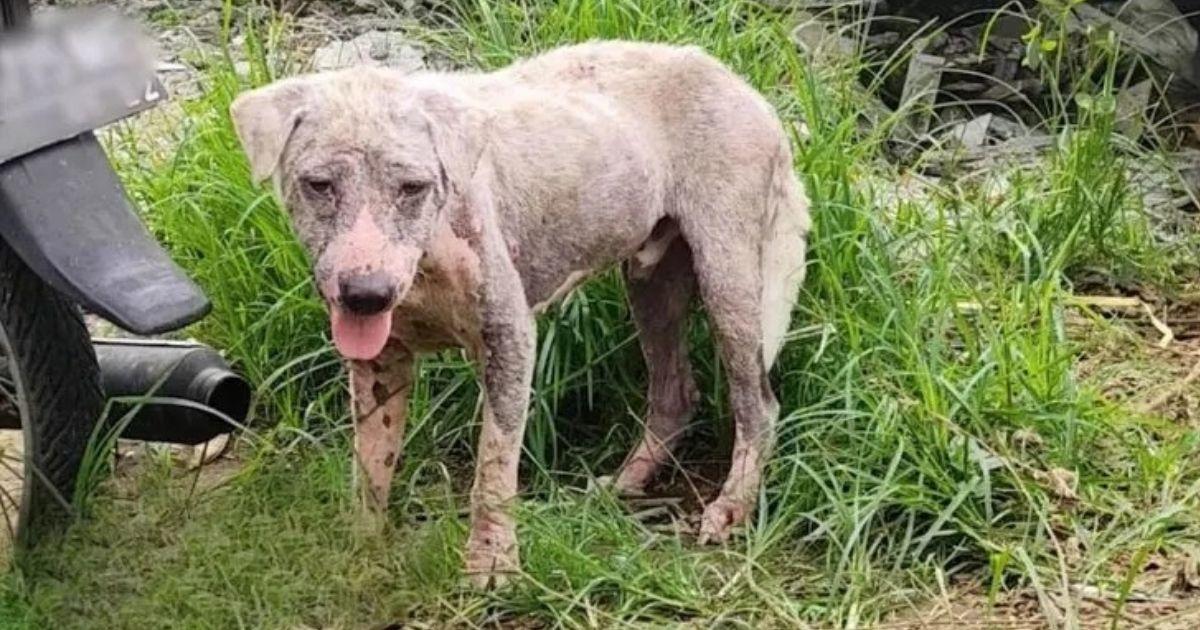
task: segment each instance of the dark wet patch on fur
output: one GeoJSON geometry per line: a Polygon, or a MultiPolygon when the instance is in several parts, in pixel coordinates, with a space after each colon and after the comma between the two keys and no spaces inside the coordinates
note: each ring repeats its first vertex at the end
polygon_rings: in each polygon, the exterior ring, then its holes
{"type": "Polygon", "coordinates": [[[384,413],[382,419],[382,423],[385,428],[390,428],[392,423],[392,417],[388,414],[384,413]]]}
{"type": "Polygon", "coordinates": [[[376,381],[372,387],[372,395],[374,396],[376,404],[383,404],[390,396],[386,386],[380,381],[376,381]]]}
{"type": "Polygon", "coordinates": [[[389,452],[385,458],[384,462],[385,466],[389,466],[389,467],[393,465],[395,461],[395,452],[389,452]]]}

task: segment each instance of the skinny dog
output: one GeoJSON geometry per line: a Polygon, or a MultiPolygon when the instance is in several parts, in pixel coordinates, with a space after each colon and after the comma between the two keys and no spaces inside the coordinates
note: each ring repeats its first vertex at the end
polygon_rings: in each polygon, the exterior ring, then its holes
{"type": "Polygon", "coordinates": [[[643,437],[610,483],[621,493],[638,493],[651,481],[691,420],[697,395],[688,356],[685,329],[689,304],[697,293],[711,321],[727,381],[736,434],[730,472],[718,497],[704,508],[699,542],[723,542],[754,508],[779,409],[767,376],[783,342],[804,270],[809,221],[806,196],[793,170],[790,145],[775,111],[753,88],[699,48],[609,41],[565,47],[491,73],[402,73],[363,67],[286,79],[241,95],[232,105],[232,118],[255,180],[271,179],[313,264],[316,285],[329,307],[333,341],[347,361],[352,391],[358,493],[370,514],[385,508],[405,421],[417,354],[463,346],[476,363],[482,383],[483,408],[465,559],[468,576],[480,586],[498,583],[520,566],[512,508],[535,357],[535,314],[599,271],[621,264],[649,375],[648,409],[643,437]]]}

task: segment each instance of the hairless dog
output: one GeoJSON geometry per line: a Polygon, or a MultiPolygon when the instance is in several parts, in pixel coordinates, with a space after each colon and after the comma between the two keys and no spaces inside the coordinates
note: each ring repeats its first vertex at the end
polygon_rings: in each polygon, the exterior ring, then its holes
{"type": "Polygon", "coordinates": [[[806,197],[794,171],[790,144],[774,109],[749,85],[699,48],[628,42],[603,42],[564,47],[490,73],[406,73],[362,67],[285,79],[241,95],[232,106],[232,118],[256,181],[271,179],[313,264],[315,284],[329,307],[333,342],[349,364],[358,493],[367,511],[378,516],[385,506],[403,432],[415,356],[449,347],[464,347],[477,365],[484,400],[465,560],[468,575],[479,586],[499,583],[520,566],[512,509],[533,372],[537,313],[594,274],[620,263],[650,378],[644,436],[610,483],[621,493],[639,493],[653,478],[690,421],[697,397],[686,346],[688,307],[697,294],[710,319],[726,377],[736,433],[730,471],[718,497],[704,508],[699,541],[723,542],[754,508],[779,409],[767,376],[783,342],[804,270],[809,222],[806,197]]]}

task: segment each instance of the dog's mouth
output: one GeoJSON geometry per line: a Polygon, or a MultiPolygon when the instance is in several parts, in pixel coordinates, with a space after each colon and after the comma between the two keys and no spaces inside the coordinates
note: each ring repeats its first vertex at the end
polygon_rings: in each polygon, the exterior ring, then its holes
{"type": "Polygon", "coordinates": [[[361,314],[355,313],[339,305],[331,305],[330,312],[333,341],[340,354],[349,359],[356,360],[370,360],[378,356],[387,344],[392,329],[392,310],[389,308],[375,314],[361,314]]]}
{"type": "MultiPolygon", "coordinates": [[[[325,297],[329,309],[332,339],[339,353],[349,360],[367,361],[374,359],[382,353],[391,335],[393,322],[393,311],[404,299],[413,281],[420,252],[414,248],[394,247],[364,263],[361,257],[343,253],[340,257],[334,256],[325,264],[323,273],[320,263],[316,273],[321,294],[325,297]]],[[[356,245],[348,241],[340,249],[347,250],[356,245]]]]}

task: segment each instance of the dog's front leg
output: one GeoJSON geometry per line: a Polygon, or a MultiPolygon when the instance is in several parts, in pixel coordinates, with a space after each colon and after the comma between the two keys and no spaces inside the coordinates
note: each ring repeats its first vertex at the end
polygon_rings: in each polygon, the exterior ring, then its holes
{"type": "Polygon", "coordinates": [[[519,462],[530,394],[536,334],[533,316],[525,302],[519,278],[506,259],[497,258],[489,273],[488,286],[483,290],[481,341],[478,363],[482,373],[484,405],[481,431],[479,436],[475,479],[471,495],[470,533],[466,556],[466,569],[472,583],[481,588],[503,584],[509,575],[520,569],[514,517],[511,512],[516,500],[519,462]]]}
{"type": "Polygon", "coordinates": [[[382,525],[394,469],[401,456],[400,449],[406,420],[408,399],[414,376],[413,355],[405,348],[392,340],[377,359],[366,361],[352,361],[349,366],[351,384],[354,431],[355,481],[356,491],[365,517],[373,528],[382,525]]]}

